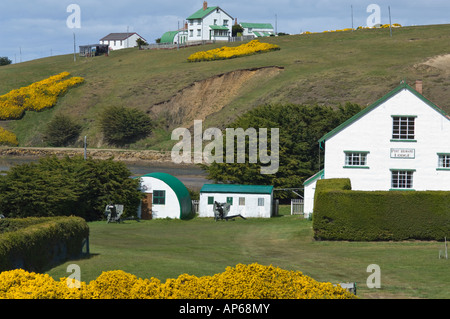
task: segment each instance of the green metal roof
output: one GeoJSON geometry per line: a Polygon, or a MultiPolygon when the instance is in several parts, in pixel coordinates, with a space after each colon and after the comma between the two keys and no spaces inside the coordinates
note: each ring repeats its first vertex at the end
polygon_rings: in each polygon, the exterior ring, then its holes
{"type": "Polygon", "coordinates": [[[152,177],[160,180],[166,183],[175,193],[179,201],[180,207],[180,219],[186,219],[191,217],[192,209],[192,204],[190,195],[188,190],[182,182],[177,178],[169,174],[161,172],[156,172],[147,174],[140,177],[152,177]]]}
{"type": "Polygon", "coordinates": [[[200,191],[200,193],[231,193],[254,194],[271,194],[273,190],[273,186],[259,185],[249,185],[227,184],[205,184],[200,191]]]}
{"type": "Polygon", "coordinates": [[[273,28],[272,24],[268,23],[246,23],[244,22],[239,24],[244,28],[248,28],[263,29],[273,29],[273,28]]]}
{"type": "Polygon", "coordinates": [[[449,120],[450,120],[450,116],[438,106],[430,101],[421,94],[407,84],[403,83],[396,88],[378,100],[374,103],[358,113],[325,135],[319,140],[319,144],[325,141],[336,134],[355,122],[374,109],[394,96],[398,93],[403,90],[408,90],[425,103],[449,120]]]}
{"type": "Polygon", "coordinates": [[[187,20],[197,19],[201,19],[203,18],[211,12],[217,8],[219,8],[216,6],[214,7],[209,7],[205,10],[202,8],[187,18],[187,20]]]}
{"type": "Polygon", "coordinates": [[[229,28],[227,26],[211,25],[209,26],[209,27],[214,30],[227,30],[228,32],[229,28]]]}
{"type": "Polygon", "coordinates": [[[173,43],[174,41],[175,36],[177,35],[179,31],[168,31],[163,34],[161,38],[160,43],[173,43]]]}

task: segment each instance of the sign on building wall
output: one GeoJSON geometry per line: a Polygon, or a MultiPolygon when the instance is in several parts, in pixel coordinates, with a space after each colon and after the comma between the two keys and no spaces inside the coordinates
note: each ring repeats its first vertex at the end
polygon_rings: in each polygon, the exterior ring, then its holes
{"type": "Polygon", "coordinates": [[[415,149],[397,148],[391,148],[391,153],[390,157],[393,158],[407,158],[414,159],[415,157],[415,149]]]}

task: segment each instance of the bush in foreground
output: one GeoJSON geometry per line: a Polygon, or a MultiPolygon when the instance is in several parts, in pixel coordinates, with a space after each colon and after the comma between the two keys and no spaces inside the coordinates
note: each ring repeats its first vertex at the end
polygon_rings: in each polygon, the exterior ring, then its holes
{"type": "Polygon", "coordinates": [[[227,267],[224,272],[211,276],[196,277],[192,275],[184,274],[175,279],[167,279],[165,283],[161,283],[157,278],[142,279],[120,270],[103,272],[99,277],[88,284],[69,280],[69,284],[78,288],[69,288],[66,277],[56,281],[46,274],[30,273],[20,269],[0,273],[0,298],[13,299],[328,299],[352,299],[356,297],[345,289],[331,284],[318,282],[298,271],[290,271],[271,266],[265,266],[255,263],[248,265],[239,264],[234,267],[227,267]]]}

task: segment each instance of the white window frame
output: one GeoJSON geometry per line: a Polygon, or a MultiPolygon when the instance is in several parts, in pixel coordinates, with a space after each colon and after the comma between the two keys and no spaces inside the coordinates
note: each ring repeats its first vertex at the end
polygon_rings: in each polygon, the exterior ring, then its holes
{"type": "Polygon", "coordinates": [[[416,124],[415,122],[416,116],[406,115],[393,115],[392,118],[393,122],[392,127],[392,141],[416,141],[415,137],[415,130],[416,124]]]}
{"type": "Polygon", "coordinates": [[[258,206],[260,207],[264,207],[264,198],[262,197],[260,198],[258,198],[258,206]]]}
{"type": "Polygon", "coordinates": [[[413,187],[413,174],[416,170],[404,169],[391,169],[391,190],[414,190],[413,187]]]}
{"type": "Polygon", "coordinates": [[[345,159],[344,168],[370,168],[367,166],[367,162],[368,154],[371,152],[365,151],[344,151],[345,155],[345,159]]]}
{"type": "Polygon", "coordinates": [[[450,170],[450,153],[438,153],[438,169],[446,170],[450,170]]]}

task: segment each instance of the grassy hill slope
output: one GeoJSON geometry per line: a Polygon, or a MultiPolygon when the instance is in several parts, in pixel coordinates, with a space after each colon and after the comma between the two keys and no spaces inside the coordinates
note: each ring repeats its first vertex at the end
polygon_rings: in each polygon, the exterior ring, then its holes
{"type": "Polygon", "coordinates": [[[430,58],[449,53],[450,25],[406,27],[393,30],[393,37],[389,37],[389,29],[363,30],[266,38],[262,41],[279,45],[282,50],[268,53],[228,60],[194,63],[187,62],[187,58],[191,53],[227,45],[223,43],[175,50],[145,50],[129,49],[112,52],[109,57],[84,58],[79,56],[75,63],[72,55],[56,56],[8,66],[0,67],[0,95],[12,89],[27,85],[63,71],[86,78],[84,84],[69,91],[53,109],[38,113],[28,112],[22,120],[1,122],[1,126],[8,128],[18,135],[20,146],[44,146],[41,133],[47,122],[58,113],[65,113],[79,119],[83,126],[82,136],[88,135],[90,147],[105,147],[98,125],[98,114],[105,107],[112,105],[122,105],[142,109],[154,118],[161,117],[152,136],[131,146],[135,148],[166,149],[170,147],[170,133],[174,127],[192,125],[194,119],[205,119],[204,130],[207,126],[223,127],[237,116],[257,105],[268,103],[318,103],[331,105],[348,102],[369,105],[398,85],[402,79],[413,85],[416,79],[422,79],[424,84],[424,95],[450,113],[450,81],[446,63],[425,64],[430,58]],[[270,66],[279,67],[261,72],[255,70],[270,66]]]}

